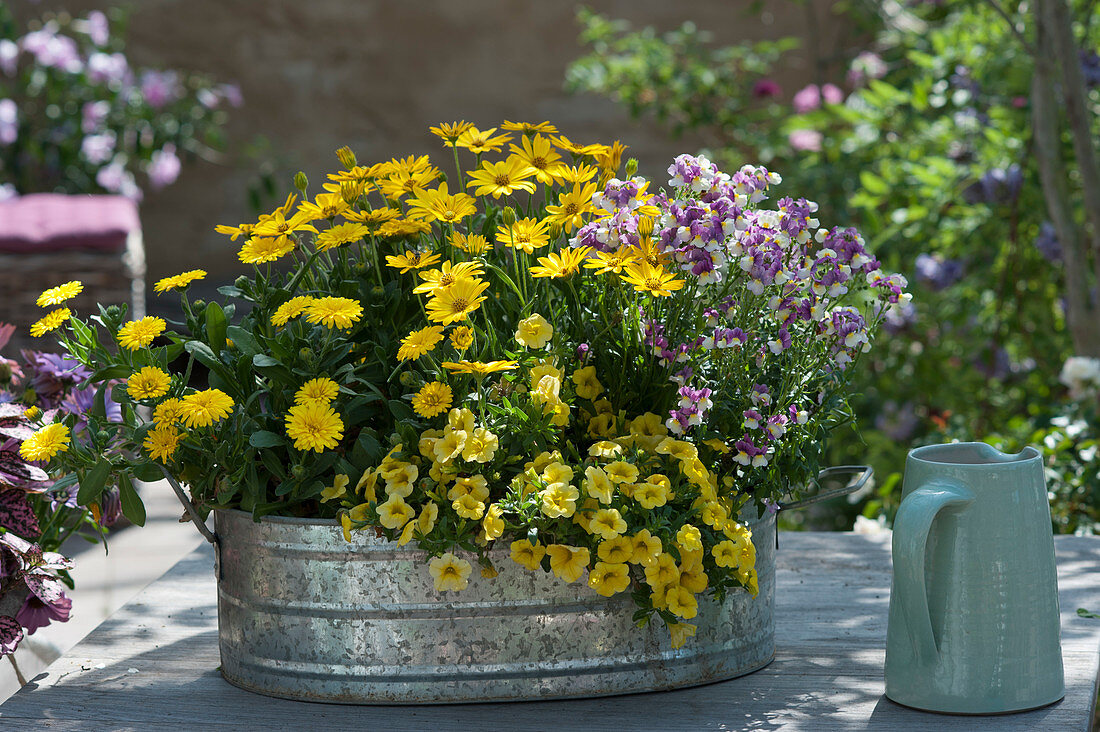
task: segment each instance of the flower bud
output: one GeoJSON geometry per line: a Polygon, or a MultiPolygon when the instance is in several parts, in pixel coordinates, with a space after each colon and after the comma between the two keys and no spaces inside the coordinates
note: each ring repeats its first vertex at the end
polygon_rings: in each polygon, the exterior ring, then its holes
{"type": "Polygon", "coordinates": [[[299,171],[294,175],[293,182],[294,186],[301,194],[304,198],[306,194],[306,190],[308,187],[308,179],[303,171],[299,171]]]}
{"type": "Polygon", "coordinates": [[[447,182],[448,179],[446,174],[444,171],[440,171],[437,177],[437,181],[442,183],[443,182],[447,182]]]}
{"type": "Polygon", "coordinates": [[[300,465],[294,465],[291,469],[291,473],[294,478],[298,480],[301,480],[305,473],[304,467],[300,465]]]}
{"type": "Polygon", "coordinates": [[[304,347],[299,350],[299,357],[304,361],[309,362],[312,358],[313,354],[311,349],[304,347]]]}
{"type": "Polygon", "coordinates": [[[204,310],[207,304],[204,299],[196,299],[192,304],[193,310],[200,311],[204,310]]]}
{"type": "Polygon", "coordinates": [[[625,168],[625,174],[627,178],[631,178],[637,173],[639,165],[637,159],[632,157],[628,159],[625,168]]]}
{"type": "Polygon", "coordinates": [[[336,154],[341,163],[345,168],[350,169],[357,165],[357,158],[351,149],[347,146],[344,146],[336,150],[336,154]]]}
{"type": "Polygon", "coordinates": [[[416,374],[410,371],[405,371],[400,374],[399,381],[402,386],[409,388],[417,385],[418,379],[416,374]]]}
{"type": "Polygon", "coordinates": [[[234,285],[239,289],[246,292],[250,282],[249,277],[242,275],[235,279],[234,285]]]}
{"type": "Polygon", "coordinates": [[[343,182],[340,187],[340,193],[342,198],[347,204],[352,205],[357,202],[362,192],[360,186],[350,182],[343,182]]]}
{"type": "Polygon", "coordinates": [[[649,216],[643,215],[638,217],[637,228],[639,236],[643,239],[649,239],[653,234],[655,222],[653,218],[649,216]]]}
{"type": "Polygon", "coordinates": [[[513,207],[507,206],[503,209],[502,216],[502,220],[505,226],[511,227],[516,222],[516,213],[513,207]]]}
{"type": "Polygon", "coordinates": [[[548,231],[550,242],[554,242],[561,236],[562,230],[561,225],[556,222],[551,222],[548,231]]]}
{"type": "Polygon", "coordinates": [[[0,384],[6,384],[11,380],[12,374],[12,370],[10,364],[0,357],[0,384]]]}

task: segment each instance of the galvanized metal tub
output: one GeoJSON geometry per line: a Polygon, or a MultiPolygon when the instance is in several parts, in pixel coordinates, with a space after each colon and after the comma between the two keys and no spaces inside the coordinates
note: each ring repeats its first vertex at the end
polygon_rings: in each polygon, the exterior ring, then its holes
{"type": "Polygon", "coordinates": [[[750,673],[767,665],[774,658],[775,516],[750,524],[757,552],[759,594],[754,600],[744,591],[732,591],[721,605],[710,598],[700,603],[696,634],[681,649],[671,649],[668,630],[659,621],[642,630],[631,622],[635,607],[627,594],[603,598],[579,581],[571,585],[513,564],[506,549],[494,549],[492,557],[500,576],[484,580],[475,569],[466,591],[436,593],[423,552],[359,532],[347,544],[336,522],[270,517],[257,524],[248,513],[219,509],[215,520],[219,548],[219,635],[223,676],[232,684],[262,694],[299,700],[360,704],[485,702],[587,697],[671,689],[719,681],[750,673]]]}

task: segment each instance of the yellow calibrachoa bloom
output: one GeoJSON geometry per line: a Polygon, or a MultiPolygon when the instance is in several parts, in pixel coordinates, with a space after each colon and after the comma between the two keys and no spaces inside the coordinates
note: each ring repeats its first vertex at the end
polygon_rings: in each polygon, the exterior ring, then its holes
{"type": "Polygon", "coordinates": [[[515,335],[515,339],[526,348],[543,348],[553,336],[554,328],[541,314],[535,313],[521,321],[515,335]]]}
{"type": "Polygon", "coordinates": [[[412,406],[415,412],[425,418],[431,418],[449,409],[452,403],[453,396],[451,387],[441,382],[436,381],[425,384],[412,400],[412,406]]]}
{"type": "Polygon", "coordinates": [[[401,495],[394,494],[389,496],[387,500],[377,506],[380,523],[386,528],[395,530],[403,527],[407,523],[412,520],[415,515],[414,509],[406,503],[401,495]]]}
{"type": "Polygon", "coordinates": [[[325,377],[319,377],[308,381],[298,389],[294,396],[295,404],[301,405],[310,402],[317,402],[327,405],[334,400],[339,392],[339,385],[334,381],[325,377]]]}
{"type": "Polygon", "coordinates": [[[678,547],[683,551],[691,552],[703,550],[700,532],[698,528],[689,524],[684,524],[678,531],[676,535],[676,542],[678,547]]]}
{"type": "Polygon", "coordinates": [[[662,543],[660,538],[652,536],[648,529],[642,529],[631,537],[633,555],[630,560],[631,563],[646,566],[656,561],[662,552],[662,543]]]}
{"type": "Polygon", "coordinates": [[[628,566],[624,563],[610,563],[600,560],[592,569],[589,575],[588,585],[602,596],[609,597],[627,589],[631,582],[628,566]]]}
{"type": "Polygon", "coordinates": [[[51,312],[31,325],[30,332],[33,337],[40,337],[58,328],[71,317],[71,310],[68,308],[59,308],[51,312]]]}
{"type": "Polygon", "coordinates": [[[432,351],[443,338],[444,326],[429,326],[410,333],[403,339],[397,355],[399,360],[403,361],[416,359],[432,351]]]}
{"type": "Polygon", "coordinates": [[[452,507],[459,517],[472,520],[476,520],[481,518],[485,510],[485,504],[470,494],[465,494],[456,499],[452,503],[452,507]]]}
{"type": "Polygon", "coordinates": [[[593,513],[589,522],[589,531],[605,540],[615,539],[627,530],[627,523],[616,508],[602,508],[593,513]]]}
{"type": "Polygon", "coordinates": [[[35,303],[40,307],[45,307],[53,305],[59,305],[78,295],[84,287],[81,281],[70,281],[46,290],[40,294],[35,303]]]}
{"type": "Polygon", "coordinates": [[[47,461],[51,459],[57,454],[67,450],[71,439],[69,430],[63,423],[53,423],[38,430],[20,444],[19,453],[23,459],[31,461],[47,461]]]}
{"type": "Polygon", "coordinates": [[[347,487],[350,483],[350,479],[348,475],[344,474],[339,474],[335,476],[333,484],[322,489],[321,496],[322,503],[342,497],[347,494],[347,487]]]}
{"type": "Polygon", "coordinates": [[[673,586],[668,589],[665,594],[664,599],[670,612],[681,618],[688,619],[694,618],[698,613],[698,603],[693,593],[681,586],[673,586]]]}
{"type": "Polygon", "coordinates": [[[605,471],[597,466],[588,466],[585,470],[585,479],[583,485],[588,495],[599,500],[602,504],[610,504],[612,500],[612,495],[614,491],[614,487],[610,481],[605,471]]]}
{"type": "Polygon", "coordinates": [[[550,558],[551,571],[568,584],[574,582],[582,576],[587,568],[590,560],[590,552],[588,548],[581,548],[558,544],[552,544],[547,547],[547,553],[550,558]]]}
{"type": "Polygon", "coordinates": [[[499,445],[497,436],[487,429],[479,427],[473,430],[466,439],[462,452],[462,459],[469,462],[487,463],[491,461],[499,445]]]}
{"type": "Polygon", "coordinates": [[[306,320],[313,324],[322,324],[329,328],[349,329],[362,317],[363,309],[358,301],[343,297],[323,297],[313,299],[305,308],[306,320]]]}
{"type": "Polygon", "coordinates": [[[671,638],[671,647],[674,649],[679,649],[686,643],[687,639],[694,636],[696,632],[697,626],[689,623],[678,622],[668,626],[671,638]]]}
{"type": "Polygon", "coordinates": [[[196,269],[183,272],[179,274],[159,280],[154,286],[154,292],[160,294],[172,290],[182,290],[187,288],[192,282],[200,280],[207,276],[207,271],[200,269],[196,269]]]}
{"type": "Polygon", "coordinates": [[[623,461],[617,461],[607,464],[604,469],[610,481],[616,484],[633,483],[637,480],[639,473],[638,468],[633,464],[623,461]]]}
{"type": "Polygon", "coordinates": [[[219,389],[208,389],[184,396],[180,401],[179,409],[180,413],[180,418],[188,428],[206,427],[228,416],[234,405],[233,399],[219,389]]]}
{"type": "Polygon", "coordinates": [[[572,375],[572,379],[575,385],[576,394],[582,398],[591,401],[595,401],[603,391],[603,387],[596,376],[596,370],[594,366],[589,366],[575,370],[572,375]]]}
{"type": "Polygon", "coordinates": [[[574,514],[579,493],[577,489],[567,483],[551,483],[541,494],[541,509],[543,514],[550,518],[569,517],[574,514]]]}
{"type": "Polygon", "coordinates": [[[142,443],[143,448],[148,452],[153,459],[165,463],[173,456],[182,437],[181,433],[173,426],[167,423],[161,423],[148,432],[142,443]]]}
{"type": "Polygon", "coordinates": [[[632,539],[629,537],[619,535],[614,537],[600,542],[597,548],[597,553],[600,560],[611,564],[630,562],[634,554],[632,539]]]}
{"type": "Polygon", "coordinates": [[[533,544],[527,539],[520,539],[512,542],[510,546],[510,555],[512,560],[529,570],[534,571],[538,569],[542,560],[546,553],[546,548],[537,542],[533,544]]]}
{"type": "Polygon", "coordinates": [[[482,530],[480,537],[486,541],[494,540],[500,537],[503,533],[506,526],[502,517],[503,513],[503,508],[498,504],[494,504],[489,506],[482,521],[482,530]]]}
{"type": "Polygon", "coordinates": [[[147,366],[131,376],[127,382],[127,391],[131,398],[138,400],[158,398],[167,393],[171,382],[170,376],[159,368],[147,366]]]}
{"type": "Polygon", "coordinates": [[[147,316],[139,320],[128,322],[121,326],[117,334],[119,344],[125,348],[133,350],[149,346],[155,338],[161,334],[166,328],[166,321],[161,318],[152,316],[147,316]]]}
{"type": "Polygon", "coordinates": [[[449,590],[460,591],[468,587],[468,579],[472,569],[472,564],[448,551],[441,556],[432,558],[429,563],[429,572],[435,581],[435,589],[440,592],[449,590]]]}
{"type": "Polygon", "coordinates": [[[328,404],[314,401],[310,401],[290,408],[285,420],[287,434],[294,442],[294,446],[297,450],[322,452],[327,449],[335,449],[343,435],[344,427],[342,420],[328,404]]]}

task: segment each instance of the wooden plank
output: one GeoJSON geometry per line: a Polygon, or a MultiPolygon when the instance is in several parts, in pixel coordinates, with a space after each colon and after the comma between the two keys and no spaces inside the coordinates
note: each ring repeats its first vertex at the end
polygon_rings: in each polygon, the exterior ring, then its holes
{"type": "Polygon", "coordinates": [[[1100,621],[1077,617],[1076,607],[1100,608],[1100,537],[1057,537],[1067,691],[1065,701],[1039,711],[996,717],[953,717],[908,710],[884,699],[882,677],[890,576],[889,537],[809,533],[781,535],[778,575],[776,661],[756,674],[722,683],[671,692],[572,701],[427,707],[347,707],[269,699],[231,687],[218,674],[216,607],[211,550],[204,545],[120,611],[0,708],[0,728],[19,730],[221,728],[246,729],[351,728],[400,730],[498,728],[513,730],[745,729],[836,730],[1087,730],[1100,660],[1100,621]]]}

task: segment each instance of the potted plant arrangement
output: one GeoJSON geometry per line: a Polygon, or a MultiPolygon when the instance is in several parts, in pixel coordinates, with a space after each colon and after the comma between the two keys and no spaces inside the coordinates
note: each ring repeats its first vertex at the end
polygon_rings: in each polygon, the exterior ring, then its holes
{"type": "Polygon", "coordinates": [[[854,229],[820,227],[813,202],[774,195],[780,176],[752,165],[727,175],[703,157],[678,156],[661,182],[639,178],[635,160],[622,165],[623,144],[577,144],[549,124],[510,123],[486,130],[458,121],[432,128],[455,167],[446,174],[423,155],[363,166],[346,147],[337,152],[341,167],[312,199],[303,173],[285,203],[257,221],[221,228],[254,272],[219,290],[227,303],[192,301],[187,288],[207,274],[199,269],[161,280],[154,289],[181,295],[183,321],[128,320],[124,308],[104,308],[86,320],[60,305],[39,322],[91,371],[90,384],[112,383],[122,420],[106,419],[103,388],[79,436],[71,417],[56,416],[25,442],[54,474],[72,476],[86,505],[117,484],[123,512],[140,523],[142,508],[133,481],[168,477],[198,521],[215,512],[223,673],[233,683],[265,693],[323,701],[365,702],[543,698],[668,688],[726,678],[761,667],[773,656],[771,615],[775,511],[815,479],[828,431],[847,420],[846,379],[890,305],[906,301],[903,277],[884,274],[854,229]],[[206,385],[191,385],[196,362],[210,371],[206,385]],[[183,374],[168,366],[186,354],[183,374]]]}

